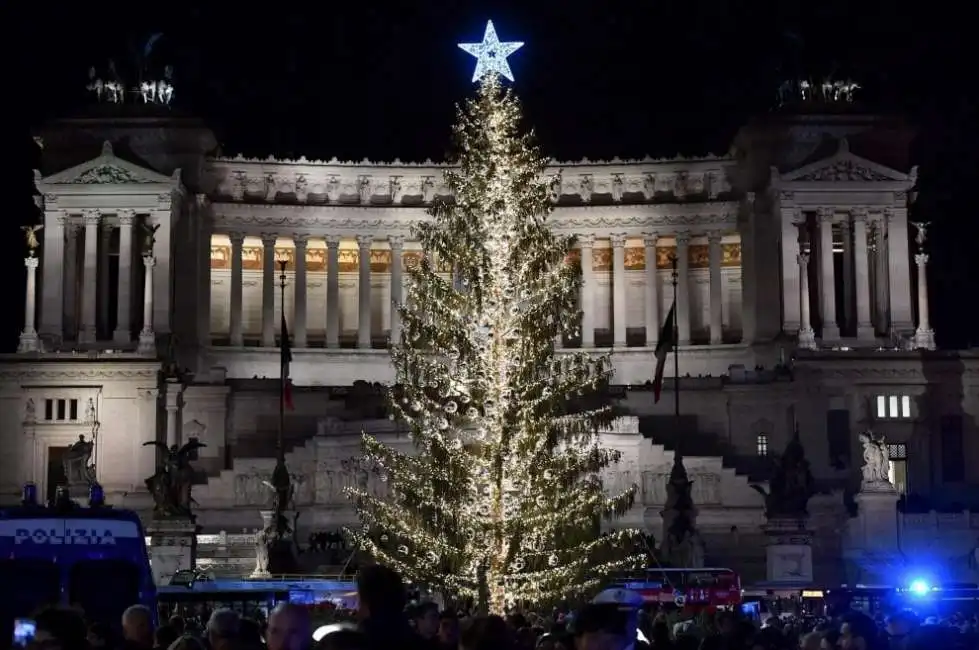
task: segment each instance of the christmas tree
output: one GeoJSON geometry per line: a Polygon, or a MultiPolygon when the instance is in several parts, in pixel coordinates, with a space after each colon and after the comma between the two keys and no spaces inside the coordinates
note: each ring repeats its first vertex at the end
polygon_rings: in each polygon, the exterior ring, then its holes
{"type": "Polygon", "coordinates": [[[355,489],[362,529],[352,533],[364,549],[414,582],[460,597],[474,597],[484,610],[499,614],[515,603],[546,603],[602,586],[610,574],[641,564],[633,530],[600,534],[601,521],[625,513],[634,501],[636,487],[621,494],[606,495],[600,475],[619,460],[619,453],[601,447],[599,434],[614,418],[604,394],[612,373],[608,358],[579,353],[555,353],[555,338],[576,331],[581,272],[569,257],[575,240],[548,228],[553,178],[543,178],[546,164],[529,135],[520,132],[521,107],[510,91],[504,92],[495,73],[482,79],[476,97],[459,110],[455,131],[457,170],[445,173],[454,199],[434,204],[431,220],[416,228],[425,255],[409,272],[406,302],[401,308],[403,339],[391,350],[398,381],[391,393],[393,417],[406,425],[417,451],[405,454],[365,435],[365,455],[388,489],[383,498],[355,489]],[[452,268],[451,278],[440,275],[438,268],[452,268]]]}

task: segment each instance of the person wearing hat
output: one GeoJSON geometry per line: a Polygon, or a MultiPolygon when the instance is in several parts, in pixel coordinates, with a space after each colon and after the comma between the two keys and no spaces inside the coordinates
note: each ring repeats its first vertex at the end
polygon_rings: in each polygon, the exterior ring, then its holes
{"type": "Polygon", "coordinates": [[[635,592],[625,589],[614,588],[603,591],[588,605],[583,608],[575,618],[574,627],[578,650],[643,650],[651,647],[638,637],[638,616],[644,601],[640,595],[635,592]]]}

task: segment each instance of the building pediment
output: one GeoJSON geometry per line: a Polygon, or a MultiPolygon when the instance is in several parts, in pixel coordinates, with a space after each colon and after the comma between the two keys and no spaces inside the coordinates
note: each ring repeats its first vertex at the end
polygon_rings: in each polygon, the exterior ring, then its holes
{"type": "Polygon", "coordinates": [[[828,158],[808,164],[800,168],[780,175],[779,180],[783,183],[893,183],[897,182],[913,185],[915,181],[916,169],[909,174],[892,169],[856,155],[850,152],[847,141],[843,139],[837,152],[828,158]]]}
{"type": "Polygon", "coordinates": [[[46,177],[37,179],[39,184],[50,185],[100,186],[109,185],[165,185],[176,190],[180,183],[179,170],[174,172],[173,176],[167,176],[127,161],[115,155],[110,144],[107,140],[103,146],[101,155],[91,160],[46,177]]]}

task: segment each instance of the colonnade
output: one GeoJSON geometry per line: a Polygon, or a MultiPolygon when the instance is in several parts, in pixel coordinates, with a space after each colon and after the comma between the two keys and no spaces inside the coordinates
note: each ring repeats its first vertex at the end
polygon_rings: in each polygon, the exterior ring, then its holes
{"type": "MultiPolygon", "coordinates": [[[[260,234],[261,310],[260,347],[277,346],[276,333],[277,314],[275,307],[278,277],[276,241],[290,238],[295,248],[290,260],[293,308],[290,326],[293,348],[309,347],[309,273],[307,255],[312,240],[321,252],[325,244],[325,348],[341,347],[340,293],[341,255],[341,236],[311,237],[306,234],[282,235],[275,233],[260,234]]],[[[400,327],[398,311],[391,308],[388,322],[379,327],[372,320],[372,280],[371,254],[375,243],[386,243],[390,250],[390,299],[394,304],[402,302],[404,295],[404,266],[407,255],[418,255],[415,245],[401,236],[377,237],[365,234],[350,238],[356,242],[357,312],[356,347],[371,348],[373,330],[385,330],[392,339],[399,337],[400,327]]],[[[595,260],[598,248],[611,249],[609,270],[612,290],[611,303],[612,344],[615,348],[627,346],[626,241],[640,236],[614,233],[603,237],[590,234],[579,235],[579,260],[595,260]]],[[[227,341],[232,346],[240,347],[246,344],[243,310],[245,243],[245,232],[226,232],[230,245],[225,266],[229,283],[227,341]]],[[[662,301],[657,249],[665,235],[642,234],[645,281],[644,309],[645,345],[654,346],[666,315],[661,308],[662,301]]],[[[679,232],[668,238],[675,242],[677,277],[677,313],[680,345],[691,343],[690,292],[691,232],[679,232]]],[[[706,234],[709,263],[709,327],[711,344],[723,343],[722,282],[722,231],[710,231],[706,234]]],[[[582,347],[595,347],[596,313],[602,306],[596,304],[594,289],[597,283],[595,263],[582,265],[583,285],[580,298],[582,347]]],[[[259,270],[259,263],[256,258],[253,269],[259,270]]],[[[667,305],[673,296],[665,296],[667,305]]]]}

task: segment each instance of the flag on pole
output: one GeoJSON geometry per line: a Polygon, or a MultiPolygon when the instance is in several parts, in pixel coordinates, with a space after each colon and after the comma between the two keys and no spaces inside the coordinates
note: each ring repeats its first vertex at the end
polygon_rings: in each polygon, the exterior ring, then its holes
{"type": "Polygon", "coordinates": [[[291,345],[284,310],[281,316],[281,331],[280,364],[281,397],[284,407],[293,410],[292,390],[290,376],[290,367],[292,360],[291,345]]]}
{"type": "Polygon", "coordinates": [[[655,352],[656,362],[655,376],[653,384],[654,398],[654,403],[658,403],[660,399],[663,382],[664,371],[667,357],[671,351],[675,350],[676,342],[675,337],[676,333],[675,320],[675,300],[670,309],[660,332],[655,352]]]}

